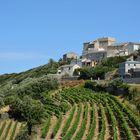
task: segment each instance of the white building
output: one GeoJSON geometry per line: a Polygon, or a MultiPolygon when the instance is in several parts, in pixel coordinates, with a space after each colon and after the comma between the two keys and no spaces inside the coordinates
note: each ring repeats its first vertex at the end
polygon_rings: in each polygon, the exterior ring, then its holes
{"type": "Polygon", "coordinates": [[[132,73],[136,73],[135,76],[137,73],[137,77],[139,75],[138,72],[139,71],[140,73],[140,61],[125,61],[127,62],[120,63],[119,66],[119,75],[123,78],[127,77],[128,76],[132,77],[133,76],[132,73]]]}
{"type": "Polygon", "coordinates": [[[60,76],[66,76],[70,77],[73,76],[75,70],[81,68],[79,65],[75,64],[71,64],[69,65],[64,65],[60,67],[59,68],[57,74],[60,76]]]}
{"type": "Polygon", "coordinates": [[[128,44],[128,54],[131,54],[140,49],[140,43],[136,43],[130,42],[128,44]]]}

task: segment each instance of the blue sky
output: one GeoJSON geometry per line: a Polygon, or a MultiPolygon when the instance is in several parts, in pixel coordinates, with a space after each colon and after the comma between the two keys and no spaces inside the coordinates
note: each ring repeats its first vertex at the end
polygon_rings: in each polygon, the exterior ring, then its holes
{"type": "Polygon", "coordinates": [[[49,58],[53,58],[57,60],[66,52],[73,51],[81,54],[83,42],[93,40],[99,37],[107,36],[111,36],[117,38],[118,42],[129,41],[140,42],[140,7],[140,0],[1,0],[0,3],[0,74],[6,73],[19,72],[41,65],[46,64],[49,58]]]}

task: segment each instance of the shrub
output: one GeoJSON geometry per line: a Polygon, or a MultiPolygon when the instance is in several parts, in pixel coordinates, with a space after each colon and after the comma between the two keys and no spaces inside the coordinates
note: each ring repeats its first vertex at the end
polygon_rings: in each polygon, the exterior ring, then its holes
{"type": "Polygon", "coordinates": [[[27,131],[21,131],[15,138],[15,140],[31,140],[30,136],[29,136],[27,131]]]}
{"type": "Polygon", "coordinates": [[[91,89],[97,92],[105,92],[106,90],[106,86],[102,84],[98,84],[97,82],[93,81],[86,81],[84,87],[90,89],[91,89]]]}
{"type": "Polygon", "coordinates": [[[128,94],[129,92],[129,86],[127,84],[123,83],[123,81],[122,80],[118,78],[119,79],[116,79],[109,83],[108,86],[109,90],[107,90],[108,92],[115,95],[122,94],[128,94]]]}

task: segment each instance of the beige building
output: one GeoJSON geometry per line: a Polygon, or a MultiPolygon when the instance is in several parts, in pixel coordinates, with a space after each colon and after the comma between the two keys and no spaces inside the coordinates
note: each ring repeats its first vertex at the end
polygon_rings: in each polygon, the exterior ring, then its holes
{"type": "Polygon", "coordinates": [[[110,37],[106,37],[104,38],[100,38],[93,41],[89,42],[83,44],[84,48],[83,46],[83,53],[96,50],[100,49],[107,50],[107,46],[109,46],[113,44],[115,44],[116,40],[115,38],[110,37]]]}
{"type": "Polygon", "coordinates": [[[128,55],[133,53],[137,50],[140,49],[140,43],[127,42],[125,43],[117,43],[115,38],[109,37],[102,37],[104,38],[100,38],[90,42],[84,43],[83,46],[82,59],[87,59],[88,65],[90,60],[90,64],[92,67],[94,63],[95,64],[99,62],[103,59],[107,57],[122,56],[128,55]]]}
{"type": "Polygon", "coordinates": [[[140,49],[140,43],[127,42],[125,43],[116,43],[108,46],[107,49],[107,57],[118,56],[122,56],[129,55],[133,53],[139,49],[140,49]]]}
{"type": "Polygon", "coordinates": [[[63,55],[63,60],[65,61],[69,59],[77,59],[77,54],[73,52],[68,52],[70,53],[67,53],[63,55]]]}

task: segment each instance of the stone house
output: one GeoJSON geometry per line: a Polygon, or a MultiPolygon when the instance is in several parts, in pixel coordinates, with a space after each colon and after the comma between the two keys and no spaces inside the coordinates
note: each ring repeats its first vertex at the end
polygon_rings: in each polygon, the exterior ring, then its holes
{"type": "Polygon", "coordinates": [[[104,38],[99,38],[94,41],[84,43],[83,46],[82,59],[87,59],[88,61],[87,63],[89,64],[90,62],[90,66],[94,66],[94,64],[96,64],[102,60],[103,59],[108,57],[121,56],[125,56],[133,53],[139,49],[140,49],[140,43],[127,42],[125,43],[117,43],[115,38],[109,37],[102,37],[104,38]]]}
{"type": "Polygon", "coordinates": [[[77,59],[77,54],[73,52],[68,52],[70,53],[67,53],[63,55],[63,60],[65,61],[69,59],[77,59]]]}
{"type": "Polygon", "coordinates": [[[70,77],[74,76],[74,71],[77,69],[81,68],[79,65],[75,64],[72,64],[68,65],[64,65],[58,68],[57,76],[58,75],[59,76],[63,76],[70,77]]]}

